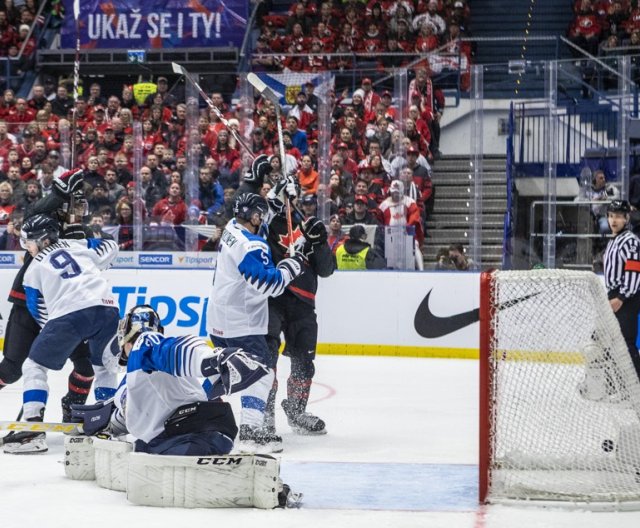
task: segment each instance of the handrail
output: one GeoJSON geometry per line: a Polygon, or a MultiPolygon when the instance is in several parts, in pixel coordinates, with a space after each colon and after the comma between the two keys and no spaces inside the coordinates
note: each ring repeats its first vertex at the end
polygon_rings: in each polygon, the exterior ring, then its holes
{"type": "Polygon", "coordinates": [[[45,8],[49,3],[47,2],[42,2],[38,9],[33,22],[30,27],[29,32],[20,49],[17,58],[18,59],[22,58],[24,50],[26,47],[28,41],[32,35],[35,27],[37,23],[38,17],[41,16],[45,8]]]}
{"type": "Polygon", "coordinates": [[[578,51],[587,57],[601,66],[606,70],[628,83],[633,83],[633,80],[624,77],[616,70],[607,65],[606,63],[599,59],[595,56],[589,53],[572,42],[565,37],[561,36],[559,38],[566,44],[578,51]]]}
{"type": "Polygon", "coordinates": [[[246,26],[246,30],[241,47],[239,55],[243,60],[246,54],[246,50],[255,20],[258,7],[262,4],[264,0],[257,0],[254,6],[246,26]]]}

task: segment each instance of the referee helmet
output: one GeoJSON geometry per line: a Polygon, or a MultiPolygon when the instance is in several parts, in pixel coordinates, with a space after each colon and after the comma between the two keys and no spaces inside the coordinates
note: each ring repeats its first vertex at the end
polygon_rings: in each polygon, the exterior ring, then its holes
{"type": "Polygon", "coordinates": [[[607,207],[607,213],[616,213],[631,214],[631,208],[630,203],[626,200],[621,200],[617,199],[611,201],[607,207]]]}

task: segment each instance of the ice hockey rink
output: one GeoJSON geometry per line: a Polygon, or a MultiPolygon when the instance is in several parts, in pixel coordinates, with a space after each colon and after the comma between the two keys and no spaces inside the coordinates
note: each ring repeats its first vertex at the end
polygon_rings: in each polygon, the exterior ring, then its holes
{"type": "MultiPolygon", "coordinates": [[[[262,528],[310,527],[469,527],[473,528],[596,527],[637,528],[640,524],[640,512],[600,513],[568,510],[498,506],[480,507],[477,503],[477,412],[478,404],[477,361],[353,356],[319,356],[310,410],[327,420],[329,434],[318,437],[298,437],[290,431],[281,412],[277,416],[279,430],[283,434],[285,449],[281,455],[282,479],[305,496],[301,509],[268,511],[252,509],[214,510],[163,509],[129,505],[124,494],[99,488],[94,482],[68,480],[64,475],[62,435],[48,435],[49,452],[41,455],[19,456],[0,454],[0,502],[3,528],[27,527],[67,528],[80,525],[94,527],[175,527],[198,526],[254,526],[262,528]]],[[[0,392],[0,418],[6,420],[14,419],[22,398],[20,382],[0,392]]],[[[60,420],[59,398],[66,392],[66,374],[52,373],[48,420],[60,420]]],[[[288,360],[282,357],[279,375],[281,389],[286,386],[288,360]]]]}

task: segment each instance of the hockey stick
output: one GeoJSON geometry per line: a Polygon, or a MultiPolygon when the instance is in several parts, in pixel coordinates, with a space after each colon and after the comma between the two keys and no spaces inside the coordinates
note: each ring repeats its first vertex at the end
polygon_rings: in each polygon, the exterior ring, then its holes
{"type": "Polygon", "coordinates": [[[75,22],[76,40],[76,45],[74,62],[73,81],[73,95],[74,105],[72,117],[71,157],[70,162],[70,168],[75,167],[77,143],[76,133],[77,125],[77,105],[79,86],[80,56],[81,43],[80,34],[79,11],[80,11],[79,0],[74,0],[73,6],[73,10],[75,22]]]}
{"type": "MultiPolygon", "coordinates": [[[[277,128],[282,177],[286,179],[286,155],[284,147],[283,135],[281,119],[281,112],[279,98],[255,73],[251,72],[247,75],[247,81],[259,92],[261,96],[273,103],[276,111],[277,128]]],[[[291,257],[295,256],[295,248],[293,238],[292,215],[292,206],[291,201],[285,192],[286,210],[286,215],[289,243],[289,253],[291,257]]]]}
{"type": "Polygon", "coordinates": [[[250,154],[254,160],[255,156],[251,149],[240,136],[237,131],[230,126],[229,122],[215,105],[208,95],[204,91],[199,84],[185,68],[176,62],[172,62],[172,68],[174,73],[182,75],[197,89],[200,95],[205,101],[209,107],[216,115],[227,129],[241,146],[250,154]]]}
{"type": "Polygon", "coordinates": [[[38,422],[20,421],[0,421],[0,430],[6,430],[20,432],[26,431],[31,432],[58,432],[68,434],[82,434],[83,430],[83,425],[79,423],[38,422]]]}

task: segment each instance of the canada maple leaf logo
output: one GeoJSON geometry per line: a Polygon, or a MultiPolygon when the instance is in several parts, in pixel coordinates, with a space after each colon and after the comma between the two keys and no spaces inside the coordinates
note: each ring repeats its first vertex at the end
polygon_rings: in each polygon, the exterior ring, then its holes
{"type": "Polygon", "coordinates": [[[287,249],[300,238],[304,236],[299,226],[296,226],[292,233],[290,238],[288,233],[279,235],[279,243],[283,248],[287,249]]]}

